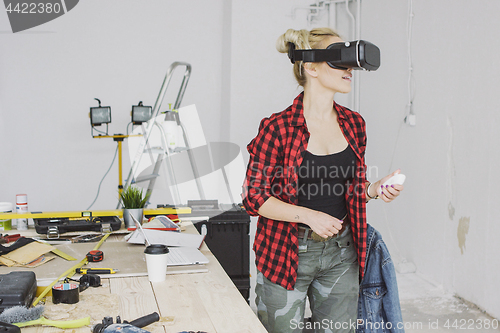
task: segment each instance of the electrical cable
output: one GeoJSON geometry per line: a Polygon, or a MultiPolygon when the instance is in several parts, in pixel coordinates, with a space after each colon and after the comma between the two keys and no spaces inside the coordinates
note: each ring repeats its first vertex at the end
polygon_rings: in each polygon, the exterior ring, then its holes
{"type": "Polygon", "coordinates": [[[409,72],[408,81],[408,98],[407,111],[407,115],[414,115],[413,108],[413,103],[415,96],[415,86],[413,74],[412,46],[411,43],[412,35],[413,19],[414,15],[413,10],[413,0],[408,0],[408,7],[407,34],[407,41],[408,63],[408,68],[409,72]]]}
{"type": "Polygon", "coordinates": [[[91,127],[91,131],[92,129],[102,134],[106,135],[108,134],[104,132],[97,129],[93,126],[91,127]]]}
{"type": "MultiPolygon", "coordinates": [[[[391,173],[392,172],[393,164],[395,157],[400,137],[400,133],[404,123],[405,122],[401,121],[398,130],[394,145],[394,147],[389,167],[387,174],[391,173]]],[[[407,259],[401,255],[401,252],[395,239],[392,233],[392,231],[390,227],[388,227],[387,230],[389,237],[394,245],[396,252],[401,258],[401,260],[397,262],[395,262],[395,265],[398,265],[402,263],[407,263],[407,259]]],[[[382,209],[384,213],[385,221],[386,225],[389,226],[389,219],[386,205],[383,205],[382,209]]]]}
{"type": "MultiPolygon", "coordinates": [[[[411,51],[411,42],[413,18],[414,15],[413,10],[413,0],[408,0],[408,6],[409,8],[407,25],[408,49],[409,76],[408,81],[408,97],[409,99],[406,111],[407,115],[413,115],[413,103],[415,88],[414,90],[413,73],[413,69],[411,51]]],[[[401,260],[395,263],[404,274],[406,269],[401,268],[406,266],[407,272],[416,271],[416,266],[412,263],[407,261],[406,257],[402,255],[397,243],[392,233],[391,228],[387,228],[389,236],[401,260]]],[[[399,126],[389,167],[388,174],[392,172],[393,165],[400,137],[401,130],[405,122],[406,121],[401,121],[399,126]]],[[[382,208],[384,214],[386,225],[389,225],[389,218],[385,204],[382,208]]]]}
{"type": "Polygon", "coordinates": [[[389,166],[387,173],[388,174],[392,172],[393,165],[397,149],[400,137],[401,130],[403,126],[404,122],[402,121],[401,121],[399,126],[395,141],[393,150],[389,166]]]}
{"type": "Polygon", "coordinates": [[[98,189],[96,196],[94,200],[91,204],[86,210],[90,210],[91,206],[92,207],[96,201],[98,197],[100,192],[100,188],[102,184],[103,181],[111,169],[115,161],[118,151],[118,146],[115,151],[115,153],[112,161],[111,164],[105,174],[101,180],[99,184],[98,189]]]}
{"type": "MultiPolygon", "coordinates": [[[[415,87],[413,74],[412,49],[411,40],[412,36],[413,16],[414,18],[413,7],[413,0],[408,0],[408,8],[407,31],[407,40],[408,62],[409,75],[408,80],[408,102],[407,106],[406,115],[414,115],[413,108],[413,103],[415,96],[415,87]]],[[[397,148],[399,142],[401,129],[403,125],[406,121],[404,121],[399,126],[395,141],[393,152],[392,154],[388,172],[389,173],[391,172],[397,148]]]]}

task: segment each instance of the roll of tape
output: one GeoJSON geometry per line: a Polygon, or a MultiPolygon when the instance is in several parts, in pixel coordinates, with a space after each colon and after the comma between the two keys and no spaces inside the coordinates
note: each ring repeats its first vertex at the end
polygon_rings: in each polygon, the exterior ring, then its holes
{"type": "Polygon", "coordinates": [[[79,288],[78,284],[72,283],[60,283],[62,284],[57,284],[52,287],[52,302],[55,304],[61,303],[68,304],[74,304],[79,302],[79,288]]]}

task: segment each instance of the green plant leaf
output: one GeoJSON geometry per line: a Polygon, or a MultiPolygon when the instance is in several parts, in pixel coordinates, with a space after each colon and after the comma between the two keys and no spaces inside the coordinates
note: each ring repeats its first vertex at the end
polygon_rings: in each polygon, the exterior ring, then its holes
{"type": "Polygon", "coordinates": [[[143,190],[136,187],[130,186],[124,190],[120,194],[120,198],[123,205],[125,209],[129,209],[144,208],[150,196],[148,195],[143,196],[143,190]]]}

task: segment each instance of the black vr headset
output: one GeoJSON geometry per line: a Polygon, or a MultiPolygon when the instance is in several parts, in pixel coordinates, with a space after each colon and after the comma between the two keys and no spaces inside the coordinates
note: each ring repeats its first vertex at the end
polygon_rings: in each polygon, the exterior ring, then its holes
{"type": "Polygon", "coordinates": [[[332,68],[345,70],[349,68],[360,70],[374,71],[378,69],[380,65],[380,51],[377,46],[369,42],[361,40],[347,42],[340,42],[331,44],[325,49],[316,49],[296,50],[294,43],[289,43],[289,47],[288,56],[293,64],[295,61],[312,62],[326,62],[332,68]]]}

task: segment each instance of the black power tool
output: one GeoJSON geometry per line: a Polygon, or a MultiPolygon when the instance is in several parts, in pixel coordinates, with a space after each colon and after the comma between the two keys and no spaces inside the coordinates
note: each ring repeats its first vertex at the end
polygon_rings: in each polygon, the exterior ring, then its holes
{"type": "Polygon", "coordinates": [[[158,312],[154,312],[150,314],[136,319],[130,322],[124,321],[122,322],[119,316],[116,319],[116,323],[113,323],[113,317],[106,317],[103,319],[101,324],[97,324],[93,327],[92,332],[95,333],[150,333],[147,331],[141,328],[160,320],[158,312]]]}

